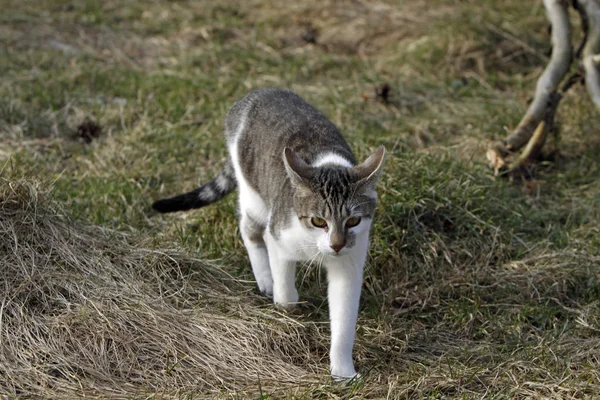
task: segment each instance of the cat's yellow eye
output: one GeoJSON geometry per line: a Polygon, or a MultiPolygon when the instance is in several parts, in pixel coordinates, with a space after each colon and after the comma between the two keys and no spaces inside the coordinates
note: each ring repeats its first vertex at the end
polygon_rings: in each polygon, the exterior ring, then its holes
{"type": "Polygon", "coordinates": [[[311,217],[311,222],[314,226],[319,228],[323,228],[327,227],[327,223],[324,219],[317,217],[313,217],[312,219],[311,217]]]}
{"type": "Polygon", "coordinates": [[[361,217],[358,217],[354,216],[356,217],[350,217],[346,222],[346,227],[350,228],[353,227],[357,226],[361,221],[361,217]]]}

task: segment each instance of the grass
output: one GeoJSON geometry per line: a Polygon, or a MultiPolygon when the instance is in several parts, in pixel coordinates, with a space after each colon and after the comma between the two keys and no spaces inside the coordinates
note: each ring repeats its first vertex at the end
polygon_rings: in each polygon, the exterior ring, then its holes
{"type": "Polygon", "coordinates": [[[281,398],[590,398],[600,391],[600,308],[600,159],[599,116],[587,99],[584,88],[575,86],[561,104],[559,134],[548,143],[549,158],[533,180],[517,183],[495,179],[485,162],[485,146],[518,123],[546,59],[549,40],[541,2],[504,1],[318,2],[309,0],[293,4],[277,0],[204,2],[76,1],[19,2],[8,0],[0,16],[0,71],[0,231],[0,286],[0,379],[0,394],[10,396],[74,397],[281,398]],[[305,302],[299,315],[284,315],[257,294],[237,228],[234,196],[203,210],[175,215],[153,215],[149,206],[154,199],[188,190],[214,176],[225,156],[221,122],[230,104],[250,89],[265,86],[286,87],[298,92],[340,127],[360,158],[384,143],[389,155],[379,188],[380,200],[363,292],[355,358],[364,380],[343,385],[330,382],[327,373],[328,332],[324,278],[318,270],[299,270],[300,293],[305,302]],[[103,133],[88,143],[77,129],[87,120],[99,125],[103,133]],[[376,88],[386,83],[392,88],[387,104],[375,96],[376,88]]]}

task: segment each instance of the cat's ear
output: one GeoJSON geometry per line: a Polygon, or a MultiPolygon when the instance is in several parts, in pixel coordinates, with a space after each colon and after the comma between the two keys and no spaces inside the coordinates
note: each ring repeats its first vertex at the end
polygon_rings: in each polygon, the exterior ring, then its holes
{"type": "Polygon", "coordinates": [[[314,172],[313,168],[298,156],[294,151],[289,148],[285,148],[283,154],[283,159],[287,173],[294,186],[300,186],[305,187],[309,186],[309,182],[313,176],[314,172]]]}
{"type": "Polygon", "coordinates": [[[381,146],[362,163],[354,167],[350,168],[349,173],[355,182],[360,185],[367,184],[374,186],[382,170],[386,153],[384,146],[381,146]]]}

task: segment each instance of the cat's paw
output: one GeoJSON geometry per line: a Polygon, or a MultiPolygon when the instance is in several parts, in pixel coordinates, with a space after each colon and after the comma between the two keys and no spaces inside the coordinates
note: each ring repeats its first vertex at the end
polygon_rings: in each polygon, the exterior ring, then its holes
{"type": "Polygon", "coordinates": [[[298,303],[299,297],[298,293],[296,289],[292,291],[285,292],[279,291],[275,291],[273,299],[276,306],[287,310],[291,310],[296,307],[297,303],[298,303]]]}
{"type": "Polygon", "coordinates": [[[350,384],[363,379],[363,375],[360,374],[360,373],[356,373],[352,376],[344,377],[340,376],[332,375],[332,380],[335,382],[346,383],[350,384]]]}
{"type": "Polygon", "coordinates": [[[272,298],[273,296],[273,281],[270,275],[268,277],[264,277],[260,279],[256,279],[260,292],[267,296],[267,297],[272,298]]]}
{"type": "Polygon", "coordinates": [[[356,372],[353,366],[337,368],[332,368],[331,375],[333,380],[338,382],[345,381],[353,379],[360,379],[361,375],[356,372]]]}

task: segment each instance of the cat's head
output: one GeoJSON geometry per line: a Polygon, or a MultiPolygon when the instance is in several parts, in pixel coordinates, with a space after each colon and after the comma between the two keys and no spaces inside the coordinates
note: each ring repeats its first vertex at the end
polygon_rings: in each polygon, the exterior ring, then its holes
{"type": "Polygon", "coordinates": [[[348,168],[335,165],[326,165],[318,167],[310,166],[289,148],[284,149],[283,161],[294,190],[294,208],[302,226],[314,241],[320,253],[331,255],[341,255],[353,248],[361,235],[368,235],[375,209],[377,196],[375,190],[375,185],[381,172],[385,155],[385,148],[381,146],[361,164],[348,168]]]}

